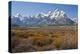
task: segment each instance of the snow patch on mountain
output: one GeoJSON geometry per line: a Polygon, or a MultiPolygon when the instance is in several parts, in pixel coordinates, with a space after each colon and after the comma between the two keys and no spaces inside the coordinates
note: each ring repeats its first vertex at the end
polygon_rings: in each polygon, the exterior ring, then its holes
{"type": "Polygon", "coordinates": [[[58,8],[53,11],[49,11],[46,13],[44,13],[42,12],[36,15],[32,16],[25,16],[25,17],[18,13],[14,16],[13,16],[11,20],[13,24],[26,25],[31,25],[29,26],[36,25],[69,25],[67,24],[72,25],[74,24],[74,21],[72,20],[71,19],[63,10],[59,10],[58,8]]]}

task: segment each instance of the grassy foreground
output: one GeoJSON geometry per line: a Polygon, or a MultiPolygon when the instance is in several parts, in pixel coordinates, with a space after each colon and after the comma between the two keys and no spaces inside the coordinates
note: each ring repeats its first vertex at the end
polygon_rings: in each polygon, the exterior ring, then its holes
{"type": "Polygon", "coordinates": [[[11,48],[12,52],[28,52],[41,51],[56,50],[72,49],[77,49],[78,48],[77,44],[78,46],[78,37],[77,32],[78,34],[77,27],[75,26],[52,26],[50,27],[37,27],[23,28],[19,28],[15,27],[17,28],[12,28],[11,31],[11,48]]]}

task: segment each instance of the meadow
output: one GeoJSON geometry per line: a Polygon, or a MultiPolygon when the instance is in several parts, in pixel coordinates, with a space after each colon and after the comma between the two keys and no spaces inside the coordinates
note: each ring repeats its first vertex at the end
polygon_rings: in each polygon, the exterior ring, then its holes
{"type": "Polygon", "coordinates": [[[60,50],[73,49],[77,49],[78,47],[78,33],[77,26],[48,26],[46,27],[28,27],[22,28],[24,27],[19,27],[11,28],[11,51],[14,52],[28,52],[43,51],[56,50],[60,50]]]}

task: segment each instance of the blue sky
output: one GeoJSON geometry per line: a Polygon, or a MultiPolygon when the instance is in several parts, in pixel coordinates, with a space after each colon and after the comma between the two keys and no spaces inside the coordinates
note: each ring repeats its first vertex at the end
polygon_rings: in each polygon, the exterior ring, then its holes
{"type": "Polygon", "coordinates": [[[76,5],[71,5],[59,4],[45,3],[40,3],[26,2],[22,2],[16,1],[12,1],[12,6],[11,7],[12,11],[11,12],[12,16],[18,14],[16,13],[20,13],[22,15],[27,15],[28,16],[38,14],[42,12],[46,13],[51,10],[52,11],[53,11],[57,8],[59,8],[61,10],[65,11],[69,17],[70,16],[72,18],[77,18],[78,16],[78,6],[76,5]]]}

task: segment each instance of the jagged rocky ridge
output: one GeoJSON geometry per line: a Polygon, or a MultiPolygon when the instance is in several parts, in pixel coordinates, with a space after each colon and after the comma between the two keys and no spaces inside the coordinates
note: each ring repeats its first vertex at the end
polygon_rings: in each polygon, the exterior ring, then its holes
{"type": "Polygon", "coordinates": [[[75,22],[69,18],[67,14],[63,11],[58,9],[53,10],[55,11],[50,11],[46,14],[42,12],[37,15],[33,16],[31,16],[27,17],[27,16],[24,17],[20,14],[15,15],[17,16],[11,16],[11,25],[14,26],[14,25],[17,26],[17,25],[20,26],[48,26],[52,25],[50,26],[57,25],[75,25],[77,23],[75,22]]]}

